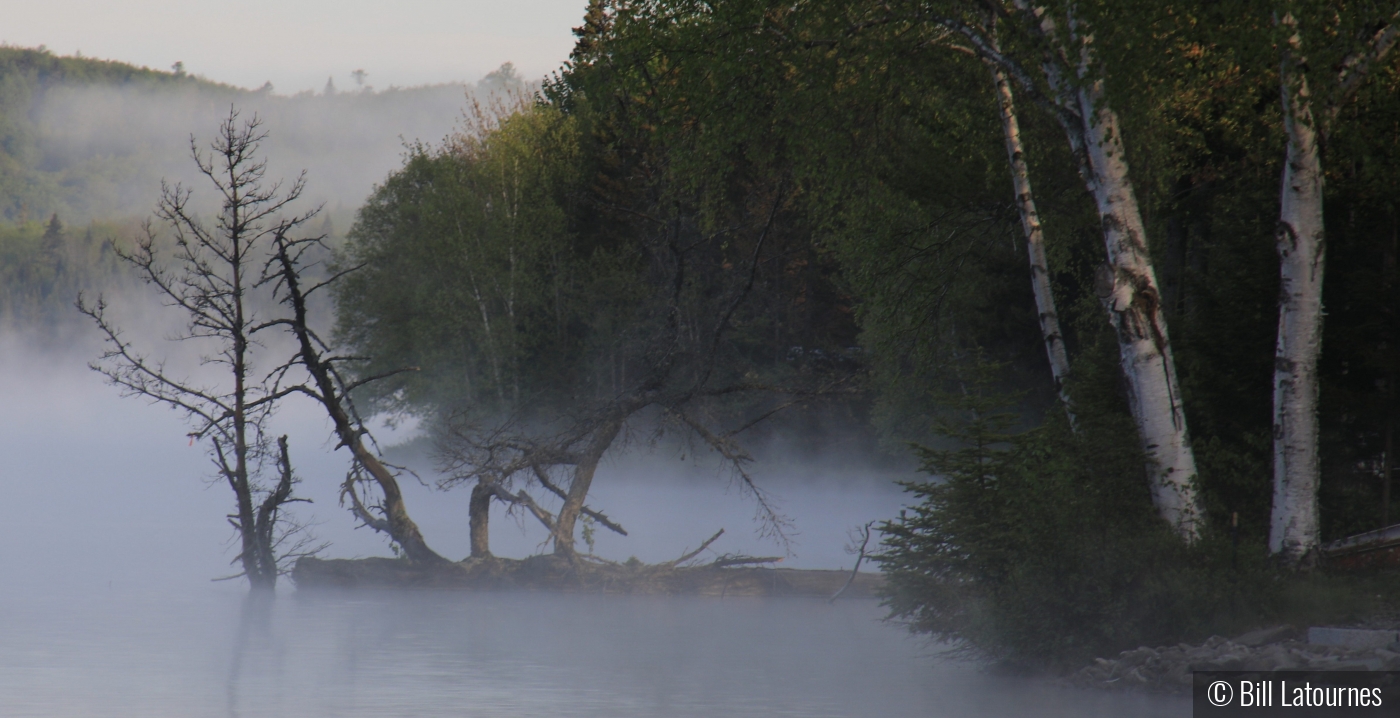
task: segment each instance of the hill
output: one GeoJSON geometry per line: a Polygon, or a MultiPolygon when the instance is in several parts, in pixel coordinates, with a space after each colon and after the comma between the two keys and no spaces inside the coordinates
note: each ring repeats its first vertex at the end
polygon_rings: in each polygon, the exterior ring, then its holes
{"type": "Polygon", "coordinates": [[[290,176],[308,170],[308,199],[326,203],[338,221],[345,220],[378,181],[399,165],[406,143],[439,141],[456,127],[469,94],[484,90],[526,87],[507,65],[478,85],[457,84],[336,92],[329,83],[325,92],[281,96],[269,86],[251,91],[175,71],[159,71],[118,62],[57,56],[42,50],[0,46],[0,220],[20,224],[57,214],[68,224],[148,214],[163,179],[188,182],[194,169],[189,157],[191,136],[205,140],[232,106],[263,119],[269,135],[263,150],[270,159],[269,176],[290,176]]]}

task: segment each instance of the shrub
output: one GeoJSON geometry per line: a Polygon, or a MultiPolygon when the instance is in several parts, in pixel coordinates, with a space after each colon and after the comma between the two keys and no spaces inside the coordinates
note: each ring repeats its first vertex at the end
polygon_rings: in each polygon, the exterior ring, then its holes
{"type": "Polygon", "coordinates": [[[1076,432],[1063,417],[1052,417],[1041,427],[1020,433],[1009,432],[1018,417],[1004,410],[1010,401],[987,392],[995,367],[982,365],[964,391],[945,398],[951,412],[937,424],[953,448],[916,447],[932,480],[904,484],[917,503],[884,525],[880,562],[887,576],[886,603],[892,617],[921,632],[989,658],[1041,666],[1067,666],[1140,645],[1159,645],[1235,629],[1271,611],[1279,585],[1262,559],[1262,546],[1232,547],[1228,537],[1210,533],[1188,548],[1153,510],[1134,426],[1117,412],[1080,413],[1076,432]]]}

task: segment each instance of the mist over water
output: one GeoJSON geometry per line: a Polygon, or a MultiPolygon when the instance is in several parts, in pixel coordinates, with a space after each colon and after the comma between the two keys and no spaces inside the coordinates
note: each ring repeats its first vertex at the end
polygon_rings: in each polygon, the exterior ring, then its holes
{"type": "Polygon", "coordinates": [[[1179,699],[1071,691],[1043,681],[992,675],[971,665],[945,661],[875,620],[879,614],[868,600],[828,604],[818,600],[715,599],[438,592],[305,592],[261,606],[248,604],[234,589],[177,592],[156,606],[127,598],[98,601],[74,599],[9,604],[0,623],[6,638],[0,653],[0,713],[10,716],[328,717],[333,716],[570,716],[639,718],[657,716],[891,716],[1184,716],[1188,705],[1179,699]]]}
{"type": "MultiPolygon", "coordinates": [[[[94,329],[75,317],[61,332],[0,331],[0,449],[8,515],[0,530],[0,715],[7,716],[746,716],[1184,716],[1183,700],[1073,692],[1041,680],[993,675],[977,665],[953,660],[881,619],[884,611],[871,600],[628,597],[530,593],[299,591],[285,578],[274,601],[250,601],[244,580],[212,581],[236,573],[231,494],[177,412],[121,395],[87,367],[102,351],[94,329]]],[[[406,142],[439,140],[457,126],[468,87],[446,85],[352,96],[183,95],[104,88],[58,88],[35,109],[47,169],[81,168],[84,176],[120,175],[121,181],[76,188],[65,222],[110,215],[145,216],[155,202],[161,178],[203,189],[187,156],[191,132],[204,147],[231,104],[265,120],[270,179],[309,170],[308,203],[325,203],[340,232],[370,189],[398,164],[406,142]]],[[[762,451],[752,473],[791,527],[784,542],[755,523],[756,505],[712,455],[630,442],[601,464],[588,503],[630,531],[623,537],[598,527],[593,553],[615,561],[667,562],[725,529],[701,560],[723,554],[782,557],[781,568],[850,569],[850,530],[897,515],[907,499],[895,481],[917,478],[914,468],[795,448],[762,451]]],[[[326,559],[392,555],[385,538],[357,524],[337,499],[349,462],[318,406],[290,398],[271,422],[271,435],[288,434],[301,502],[290,511],[328,545],[326,559]]],[[[440,491],[430,455],[405,450],[391,453],[419,474],[402,479],[407,507],[433,549],[454,560],[469,554],[468,490],[440,491]]],[[[130,287],[111,293],[112,314],[136,342],[186,377],[201,373],[198,347],[165,342],[182,320],[130,287]]],[[[546,550],[545,532],[532,518],[509,514],[497,503],[492,514],[492,552],[517,559],[546,550]]],[[[385,447],[416,437],[410,422],[376,431],[385,447]]]]}
{"type": "MultiPolygon", "coordinates": [[[[231,572],[230,490],[214,482],[203,448],[189,445],[177,414],[118,394],[85,366],[96,345],[37,350],[18,335],[0,341],[0,438],[10,515],[0,532],[0,715],[13,716],[660,716],[1184,716],[1181,700],[1079,692],[1038,680],[994,675],[979,666],[941,658],[933,647],[880,620],[882,610],[870,600],[666,598],[504,593],[296,591],[287,580],[272,603],[249,603],[242,581],[209,582],[231,572]]],[[[714,552],[782,555],[783,549],[754,530],[752,502],[728,485],[715,466],[658,453],[603,463],[591,502],[629,529],[631,537],[598,534],[597,553],[612,559],[668,560],[724,527],[714,552]]],[[[888,476],[857,476],[827,460],[823,469],[795,458],[784,466],[759,466],[758,475],[794,522],[792,553],[783,566],[848,569],[847,528],[896,513],[903,498],[888,476]]],[[[329,429],[310,406],[289,404],[275,421],[291,436],[301,492],[316,502],[297,509],[331,545],[327,557],[390,556],[383,539],[355,524],[335,500],[347,457],[330,452],[329,429]]],[[[409,508],[436,550],[456,559],[467,554],[466,491],[439,491],[405,480],[409,508]]],[[[493,548],[503,556],[537,553],[544,533],[499,513],[493,517],[493,548]]]]}
{"type": "MultiPolygon", "coordinates": [[[[222,518],[232,510],[231,491],[213,477],[205,446],[190,443],[179,414],[136,398],[124,398],[86,365],[101,351],[95,339],[67,348],[38,348],[23,334],[0,336],[0,434],[0,450],[8,461],[6,486],[14,506],[24,507],[11,522],[0,522],[0,543],[33,549],[0,552],[0,567],[24,585],[133,588],[198,583],[231,573],[233,532],[222,518]]],[[[895,515],[904,499],[894,480],[911,476],[900,472],[863,474],[851,467],[792,459],[759,463],[754,474],[793,525],[789,545],[764,536],[754,518],[756,504],[713,459],[647,449],[632,442],[629,453],[604,459],[588,501],[630,531],[624,538],[600,528],[595,539],[597,555],[621,561],[633,556],[648,562],[671,560],[723,528],[726,533],[711,548],[712,552],[785,557],[784,567],[848,569],[854,558],[845,552],[850,528],[895,515]]],[[[338,504],[339,486],[349,465],[345,451],[333,452],[332,431],[317,407],[306,401],[289,401],[273,420],[273,431],[289,435],[294,468],[302,480],[296,491],[313,502],[291,507],[296,516],[314,524],[313,533],[332,544],[327,557],[391,556],[384,538],[361,527],[338,504]]],[[[421,480],[408,476],[402,481],[409,509],[434,549],[453,559],[468,555],[467,490],[440,491],[430,456],[414,455],[407,460],[421,480]]],[[[509,558],[537,553],[546,537],[538,523],[496,509],[492,517],[493,552],[509,558]]],[[[161,329],[147,329],[136,341],[174,355],[170,366],[198,370],[194,348],[160,341],[161,329]]],[[[386,446],[413,436],[412,426],[376,433],[386,446]]]]}

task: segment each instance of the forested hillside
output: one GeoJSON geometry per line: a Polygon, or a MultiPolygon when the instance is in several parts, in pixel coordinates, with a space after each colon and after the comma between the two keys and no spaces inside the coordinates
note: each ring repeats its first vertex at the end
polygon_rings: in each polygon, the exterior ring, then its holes
{"type": "MultiPolygon", "coordinates": [[[[475,86],[454,84],[426,87],[377,89],[356,84],[353,78],[329,78],[323,92],[282,96],[268,86],[252,92],[183,73],[141,68],[119,62],[57,56],[42,50],[6,47],[0,49],[0,250],[7,259],[2,267],[5,321],[34,325],[69,315],[77,288],[98,289],[115,267],[104,264],[97,247],[130,241],[139,222],[150,214],[163,181],[196,186],[189,145],[193,136],[207,136],[233,106],[245,117],[260,116],[269,134],[265,141],[271,175],[292,178],[304,170],[313,183],[307,201],[326,204],[327,228],[344,233],[356,208],[414,142],[439,142],[459,124],[470,95],[486,99],[500,93],[526,91],[525,84],[508,64],[475,86]],[[44,250],[38,240],[56,216],[63,236],[76,238],[64,270],[67,279],[51,287],[53,247],[44,250]]],[[[196,190],[195,206],[213,210],[211,198],[196,190]]]]}

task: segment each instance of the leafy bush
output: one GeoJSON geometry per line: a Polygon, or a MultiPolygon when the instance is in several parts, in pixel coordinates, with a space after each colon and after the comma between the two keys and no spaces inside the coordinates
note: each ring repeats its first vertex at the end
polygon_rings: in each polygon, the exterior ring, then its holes
{"type": "Polygon", "coordinates": [[[1053,417],[1042,427],[1016,435],[1008,432],[1018,417],[1003,410],[1009,402],[986,391],[996,367],[980,366],[964,392],[944,398],[952,412],[938,422],[940,430],[955,446],[947,449],[916,447],[933,479],[904,485],[919,502],[882,527],[885,538],[879,558],[888,579],[886,602],[892,617],[907,622],[910,628],[994,659],[1041,666],[1065,666],[1139,645],[1158,645],[1233,630],[1256,620],[1276,606],[1279,585],[1262,559],[1263,546],[1233,547],[1228,537],[1209,534],[1196,545],[1188,548],[1154,512],[1144,475],[1143,458],[1131,420],[1115,412],[1080,413],[1076,432],[1064,417],[1053,417]]]}

